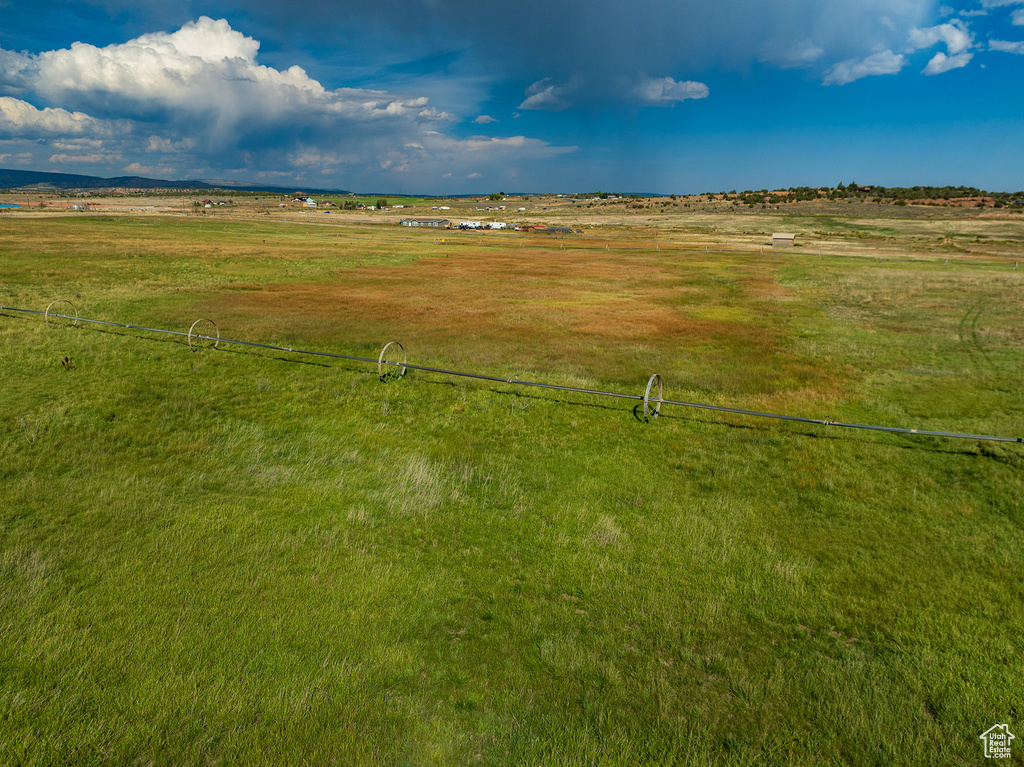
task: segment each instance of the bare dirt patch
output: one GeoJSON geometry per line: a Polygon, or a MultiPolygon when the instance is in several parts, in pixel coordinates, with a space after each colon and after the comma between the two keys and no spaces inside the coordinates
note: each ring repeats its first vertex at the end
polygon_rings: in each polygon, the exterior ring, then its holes
{"type": "Polygon", "coordinates": [[[262,291],[235,289],[221,293],[201,309],[268,338],[315,337],[332,344],[371,350],[389,340],[400,340],[422,359],[479,367],[570,372],[586,375],[599,369],[609,379],[634,381],[649,374],[649,367],[689,349],[695,360],[737,356],[758,361],[750,378],[785,376],[793,364],[773,311],[789,293],[774,280],[774,269],[762,263],[707,261],[690,256],[644,251],[461,248],[446,258],[426,258],[401,266],[372,266],[337,270],[329,280],[267,284],[262,291]],[[733,307],[741,301],[770,307],[764,312],[734,314],[733,307]]]}

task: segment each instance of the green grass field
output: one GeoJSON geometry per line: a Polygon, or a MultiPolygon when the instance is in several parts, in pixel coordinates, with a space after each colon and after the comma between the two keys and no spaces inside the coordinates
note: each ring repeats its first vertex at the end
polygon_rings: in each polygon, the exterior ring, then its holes
{"type": "MultiPolygon", "coordinates": [[[[0,327],[0,764],[622,764],[977,764],[983,761],[980,733],[1000,722],[1024,739],[1024,449],[1021,445],[846,430],[668,407],[646,425],[632,402],[418,373],[384,384],[372,365],[233,346],[190,350],[184,338],[90,325],[72,328],[8,310],[0,327]]],[[[1024,275],[1010,257],[951,251],[940,238],[898,231],[881,261],[860,241],[850,254],[732,252],[726,238],[715,248],[510,237],[449,239],[391,228],[320,227],[165,218],[9,218],[0,219],[0,305],[42,310],[55,298],[69,299],[84,317],[184,331],[199,317],[215,318],[222,336],[375,358],[386,341],[400,340],[416,364],[638,394],[657,371],[670,398],[834,420],[1023,437],[1024,275]]]]}

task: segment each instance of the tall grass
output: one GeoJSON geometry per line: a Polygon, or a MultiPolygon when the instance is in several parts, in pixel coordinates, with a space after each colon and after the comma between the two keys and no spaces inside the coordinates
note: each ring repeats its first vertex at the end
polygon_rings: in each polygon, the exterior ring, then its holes
{"type": "MultiPolygon", "coordinates": [[[[665,408],[659,421],[645,427],[630,404],[417,374],[382,385],[372,367],[239,349],[190,351],[182,339],[91,328],[48,328],[36,317],[0,318],[0,763],[710,764],[819,763],[960,764],[980,759],[978,735],[993,724],[1021,722],[1024,460],[1018,447],[857,432],[665,408]]],[[[1024,427],[1016,383],[1022,360],[1016,274],[962,263],[950,271],[898,263],[653,252],[467,252],[436,259],[432,241],[391,243],[383,232],[372,258],[326,241],[295,246],[294,261],[268,262],[247,247],[270,233],[218,232],[182,240],[172,225],[117,230],[146,242],[130,256],[68,224],[18,222],[17,243],[0,265],[1,304],[29,303],[79,291],[82,314],[173,327],[210,314],[239,337],[358,352],[400,337],[421,361],[456,361],[484,373],[519,369],[554,381],[641,387],[651,371],[663,372],[667,395],[842,419],[1015,435],[1024,427]],[[444,311],[405,315],[423,295],[436,297],[444,311]]]]}

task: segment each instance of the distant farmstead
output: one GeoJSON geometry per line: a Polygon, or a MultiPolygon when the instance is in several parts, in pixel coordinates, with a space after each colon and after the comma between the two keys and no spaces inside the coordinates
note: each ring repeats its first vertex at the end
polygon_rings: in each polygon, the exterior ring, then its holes
{"type": "Polygon", "coordinates": [[[449,228],[451,222],[447,219],[403,219],[400,222],[401,226],[416,227],[449,228]]]}
{"type": "Polygon", "coordinates": [[[795,239],[796,235],[791,233],[773,233],[772,238],[772,247],[793,247],[795,244],[795,239]]]}

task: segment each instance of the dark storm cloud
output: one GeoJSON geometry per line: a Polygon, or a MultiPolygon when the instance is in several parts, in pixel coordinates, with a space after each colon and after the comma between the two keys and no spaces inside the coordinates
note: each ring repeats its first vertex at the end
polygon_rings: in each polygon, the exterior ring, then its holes
{"type": "MultiPolygon", "coordinates": [[[[542,0],[499,3],[470,0],[376,0],[372,2],[305,0],[300,7],[288,3],[215,0],[202,4],[201,15],[227,18],[259,39],[287,48],[289,37],[299,38],[332,55],[344,55],[345,50],[362,51],[367,39],[376,40],[383,34],[403,41],[408,48],[410,70],[451,62],[432,59],[441,40],[447,50],[469,48],[473,66],[490,74],[531,83],[546,77],[565,84],[574,74],[587,82],[586,92],[597,98],[606,90],[619,91],[618,79],[638,75],[690,79],[714,67],[743,69],[756,60],[784,67],[819,63],[822,69],[852,56],[869,54],[904,43],[910,28],[927,25],[936,8],[930,0],[793,0],[771,4],[758,0],[727,0],[717,3],[689,0],[641,0],[629,4],[616,0],[590,0],[586,3],[542,0]]],[[[200,9],[192,4],[135,3],[124,0],[105,0],[90,4],[113,16],[129,16],[147,30],[175,28],[198,17],[200,9]]]]}

